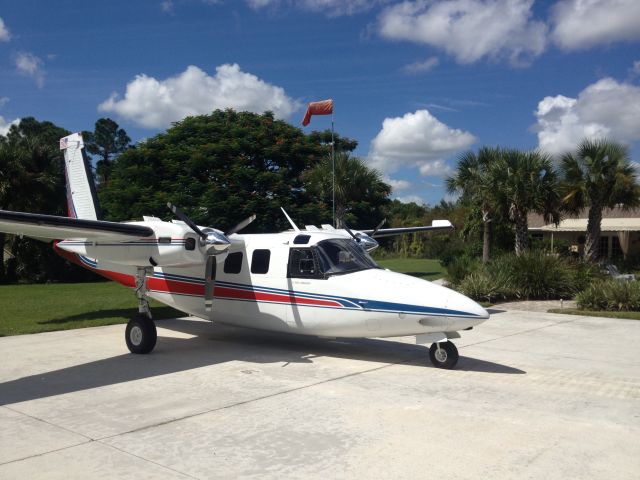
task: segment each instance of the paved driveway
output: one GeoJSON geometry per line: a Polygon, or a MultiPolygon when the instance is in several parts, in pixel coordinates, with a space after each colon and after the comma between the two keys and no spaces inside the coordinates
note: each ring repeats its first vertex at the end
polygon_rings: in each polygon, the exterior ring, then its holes
{"type": "Polygon", "coordinates": [[[461,357],[457,371],[443,371],[430,366],[425,348],[411,344],[412,338],[332,341],[282,336],[216,326],[191,319],[160,322],[157,351],[147,356],[128,355],[123,338],[124,325],[0,338],[0,479],[147,478],[391,478],[599,478],[640,479],[640,322],[503,310],[458,341],[461,357]]]}

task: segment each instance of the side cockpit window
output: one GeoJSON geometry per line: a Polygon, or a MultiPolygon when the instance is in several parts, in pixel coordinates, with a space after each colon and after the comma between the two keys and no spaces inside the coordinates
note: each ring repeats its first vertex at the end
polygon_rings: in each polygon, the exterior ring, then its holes
{"type": "Polygon", "coordinates": [[[311,248],[292,248],[290,251],[288,269],[288,278],[324,278],[318,266],[318,262],[311,248]]]}
{"type": "Polygon", "coordinates": [[[231,274],[237,274],[241,272],[242,267],[243,253],[241,252],[234,252],[228,254],[225,260],[224,265],[224,273],[231,274]]]}

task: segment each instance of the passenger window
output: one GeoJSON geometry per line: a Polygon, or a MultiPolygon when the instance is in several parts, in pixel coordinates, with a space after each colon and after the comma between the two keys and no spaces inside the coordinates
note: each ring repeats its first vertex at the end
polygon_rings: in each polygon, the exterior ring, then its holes
{"type": "Polygon", "coordinates": [[[288,270],[288,276],[291,278],[322,278],[322,275],[318,267],[318,263],[315,258],[311,249],[304,249],[292,248],[290,252],[288,270]]]}
{"type": "Polygon", "coordinates": [[[228,254],[225,260],[224,267],[224,273],[232,274],[236,274],[240,273],[242,267],[243,253],[241,252],[234,252],[228,254]]]}
{"type": "Polygon", "coordinates": [[[268,273],[270,260],[270,250],[264,249],[258,249],[253,251],[251,267],[251,273],[264,274],[268,273]]]}

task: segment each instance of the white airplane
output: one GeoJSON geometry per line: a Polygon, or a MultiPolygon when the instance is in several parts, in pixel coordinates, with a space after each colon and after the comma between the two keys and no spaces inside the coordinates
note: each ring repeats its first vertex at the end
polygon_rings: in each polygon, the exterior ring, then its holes
{"type": "Polygon", "coordinates": [[[148,296],[196,317],[236,326],[323,337],[393,337],[414,335],[417,344],[430,344],[429,357],[436,367],[453,369],[460,355],[450,339],[460,338],[459,331],[468,330],[490,318],[488,312],[475,302],[459,293],[430,282],[380,268],[367,253],[379,245],[374,238],[402,233],[452,228],[449,221],[436,221],[429,227],[364,230],[335,229],[328,225],[299,229],[283,210],[294,229],[276,234],[237,234],[256,217],[248,218],[226,233],[213,228],[197,226],[174,205],[167,205],[180,220],[166,222],[154,217],[144,217],[143,221],[118,223],[97,220],[98,203],[81,135],[76,133],[60,139],[65,155],[69,217],[0,211],[0,231],[51,241],[60,255],[103,276],[136,290],[140,314],[129,321],[124,335],[130,352],[140,354],[152,352],[158,335],[148,304],[148,296]]]}

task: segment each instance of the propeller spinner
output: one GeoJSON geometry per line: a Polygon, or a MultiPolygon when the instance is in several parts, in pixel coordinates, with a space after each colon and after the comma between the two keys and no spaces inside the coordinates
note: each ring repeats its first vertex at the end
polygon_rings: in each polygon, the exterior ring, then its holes
{"type": "Polygon", "coordinates": [[[227,236],[236,233],[244,228],[252,222],[257,216],[254,214],[240,222],[226,233],[210,228],[201,229],[183,212],[176,206],[169,202],[166,204],[170,210],[199,236],[201,245],[206,248],[205,281],[204,299],[205,301],[205,310],[212,321],[214,295],[216,276],[216,256],[222,253],[228,249],[231,243],[227,236]]]}

